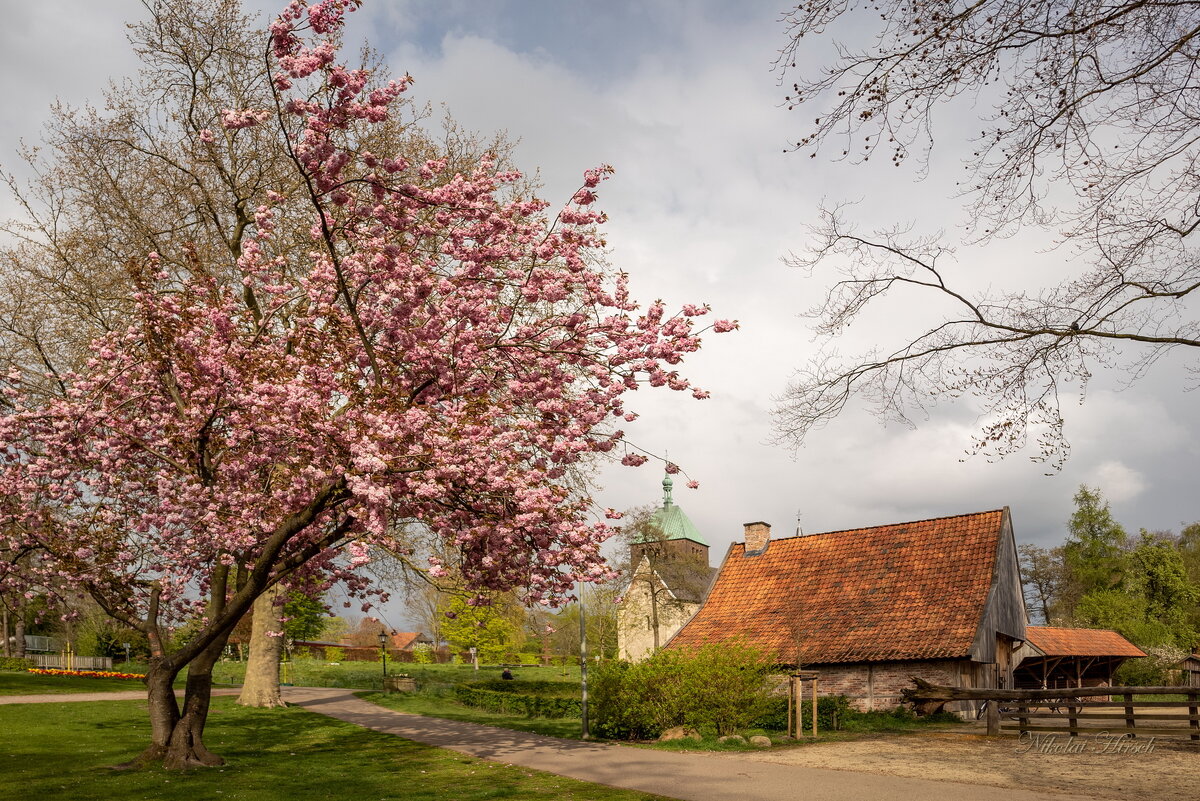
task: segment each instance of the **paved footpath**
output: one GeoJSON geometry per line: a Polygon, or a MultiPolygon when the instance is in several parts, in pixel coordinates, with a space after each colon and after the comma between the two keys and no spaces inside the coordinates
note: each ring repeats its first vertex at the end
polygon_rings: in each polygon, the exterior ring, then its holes
{"type": "Polygon", "coordinates": [[[953,798],[971,801],[1082,801],[1090,796],[1043,793],[1005,788],[793,766],[745,760],[730,754],[673,752],[560,739],[475,724],[396,712],[356,698],[350,690],[293,687],[284,689],[284,699],[315,712],[389,734],[489,760],[526,767],[590,782],[692,801],[942,801],[953,798]]]}

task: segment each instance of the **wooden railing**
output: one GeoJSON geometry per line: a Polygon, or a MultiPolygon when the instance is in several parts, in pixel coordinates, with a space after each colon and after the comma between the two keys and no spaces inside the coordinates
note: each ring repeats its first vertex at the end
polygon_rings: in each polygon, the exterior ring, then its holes
{"type": "Polygon", "coordinates": [[[36,667],[79,670],[112,670],[114,660],[110,657],[100,657],[80,656],[72,654],[68,658],[67,654],[55,653],[48,654],[28,654],[27,658],[32,659],[36,667]]]}
{"type": "Polygon", "coordinates": [[[902,698],[926,713],[951,701],[968,700],[985,702],[988,735],[1010,731],[1024,733],[1067,733],[1071,736],[1102,731],[1134,737],[1141,735],[1185,737],[1200,742],[1200,689],[1192,687],[1090,687],[1035,690],[1008,690],[938,686],[913,678],[918,688],[902,690],[902,698]],[[1138,700],[1139,696],[1179,695],[1182,700],[1138,700]],[[1186,706],[1187,712],[1167,712],[1186,706]],[[1187,725],[1170,726],[1176,722],[1187,725]]]}

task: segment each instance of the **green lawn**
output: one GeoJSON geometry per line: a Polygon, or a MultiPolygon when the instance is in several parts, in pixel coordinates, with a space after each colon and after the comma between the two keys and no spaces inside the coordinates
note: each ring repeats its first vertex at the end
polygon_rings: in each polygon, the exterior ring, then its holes
{"type": "Polygon", "coordinates": [[[23,672],[0,671],[0,696],[34,694],[58,694],[121,691],[145,691],[145,685],[139,680],[40,675],[23,672]]]}
{"type": "Polygon", "coordinates": [[[544,773],[487,762],[371,731],[296,708],[277,710],[243,709],[227,698],[217,698],[206,730],[206,744],[229,761],[226,766],[180,774],[154,768],[131,772],[113,772],[105,768],[136,755],[148,740],[145,703],[131,701],[0,706],[0,801],[69,797],[72,801],[238,799],[253,801],[310,801],[360,799],[375,801],[472,801],[490,799],[632,801],[657,797],[584,783],[544,773]]]}
{"type": "MultiPolygon", "coordinates": [[[[282,681],[299,686],[336,687],[369,690],[382,690],[383,670],[380,662],[344,662],[335,666],[322,660],[298,659],[285,664],[282,673],[282,681]]],[[[499,678],[503,668],[496,666],[485,666],[476,671],[469,665],[449,665],[398,663],[388,661],[388,672],[392,675],[404,673],[414,677],[422,688],[438,689],[452,686],[457,683],[499,678]]],[[[579,667],[528,667],[514,669],[514,673],[522,679],[579,683],[579,667]]],[[[236,685],[242,682],[245,672],[245,662],[218,662],[213,671],[214,682],[223,685],[236,685]]]]}
{"type": "Polygon", "coordinates": [[[357,695],[368,701],[390,709],[441,718],[464,721],[563,738],[580,739],[582,735],[582,723],[580,718],[549,719],[545,718],[528,718],[521,715],[509,715],[465,706],[446,696],[420,692],[415,694],[397,693],[365,692],[357,695]]]}

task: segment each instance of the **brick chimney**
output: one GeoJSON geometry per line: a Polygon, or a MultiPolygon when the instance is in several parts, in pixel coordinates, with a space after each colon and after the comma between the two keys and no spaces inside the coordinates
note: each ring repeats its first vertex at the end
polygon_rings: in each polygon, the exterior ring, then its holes
{"type": "Polygon", "coordinates": [[[760,521],[744,524],[745,550],[745,555],[750,556],[760,554],[765,551],[769,543],[771,525],[760,521]]]}

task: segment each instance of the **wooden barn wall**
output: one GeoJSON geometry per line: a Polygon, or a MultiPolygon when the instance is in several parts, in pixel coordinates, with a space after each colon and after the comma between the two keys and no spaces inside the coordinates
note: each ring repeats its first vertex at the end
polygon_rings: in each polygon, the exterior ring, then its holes
{"type": "Polygon", "coordinates": [[[1002,529],[999,537],[991,584],[981,621],[971,651],[972,658],[977,662],[992,663],[996,661],[996,634],[1003,634],[1015,640],[1025,640],[1026,612],[1021,586],[1018,556],[1009,512],[1006,507],[1002,520],[1002,529]]]}

